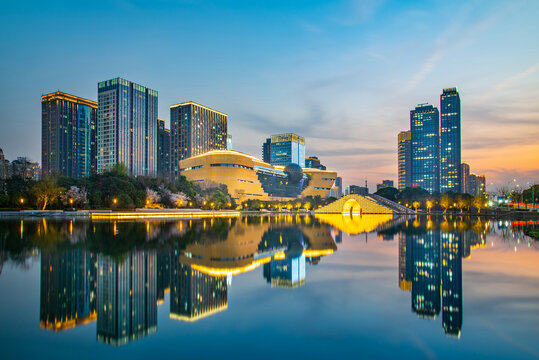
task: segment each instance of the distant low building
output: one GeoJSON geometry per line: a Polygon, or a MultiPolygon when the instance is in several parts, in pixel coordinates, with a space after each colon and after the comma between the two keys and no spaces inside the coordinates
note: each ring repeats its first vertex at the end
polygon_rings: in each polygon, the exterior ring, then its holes
{"type": "Polygon", "coordinates": [[[356,194],[359,195],[367,195],[369,194],[368,187],[363,187],[356,185],[351,185],[346,188],[345,196],[346,195],[356,194]]]}
{"type": "Polygon", "coordinates": [[[17,159],[11,162],[11,176],[18,176],[22,178],[29,179],[36,181],[40,179],[41,175],[41,170],[39,166],[39,163],[30,161],[27,157],[18,157],[17,159]]]}
{"type": "Polygon", "coordinates": [[[377,184],[377,190],[378,190],[389,187],[394,187],[394,183],[393,180],[383,180],[382,183],[377,184]]]}
{"type": "Polygon", "coordinates": [[[315,168],[323,170],[326,170],[326,166],[322,165],[321,162],[318,157],[314,156],[311,156],[305,159],[305,167],[310,168],[315,168]]]}

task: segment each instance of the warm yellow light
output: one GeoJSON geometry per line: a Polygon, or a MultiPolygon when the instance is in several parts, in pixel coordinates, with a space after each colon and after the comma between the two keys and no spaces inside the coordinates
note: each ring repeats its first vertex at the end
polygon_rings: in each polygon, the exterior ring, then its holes
{"type": "Polygon", "coordinates": [[[20,200],[21,205],[22,204],[24,203],[24,199],[22,197],[20,200]]]}
{"type": "Polygon", "coordinates": [[[114,205],[115,204],[117,204],[117,200],[115,197],[113,200],[114,205]]]}

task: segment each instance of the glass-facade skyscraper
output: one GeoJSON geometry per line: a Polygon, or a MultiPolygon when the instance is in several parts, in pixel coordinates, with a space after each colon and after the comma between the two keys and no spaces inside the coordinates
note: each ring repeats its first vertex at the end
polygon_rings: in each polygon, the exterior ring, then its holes
{"type": "Polygon", "coordinates": [[[158,103],[158,92],[135,83],[120,78],[116,78],[98,83],[98,119],[97,124],[98,134],[98,159],[97,164],[98,174],[111,170],[115,164],[122,163],[126,166],[132,176],[148,176],[156,174],[157,166],[157,125],[158,103]]]}
{"type": "Polygon", "coordinates": [[[98,106],[96,102],[58,91],[53,93],[42,96],[42,166],[43,176],[60,175],[78,178],[89,176],[96,171],[96,119],[98,106]]]}
{"type": "Polygon", "coordinates": [[[411,131],[403,131],[398,134],[398,189],[403,190],[407,187],[411,187],[411,131]]]}
{"type": "Polygon", "coordinates": [[[296,164],[301,167],[305,167],[305,139],[302,137],[292,133],[272,135],[270,139],[271,143],[270,148],[270,163],[273,165],[281,165],[285,166],[291,164],[296,164]]]}
{"type": "Polygon", "coordinates": [[[456,88],[445,88],[440,96],[441,114],[440,160],[440,191],[443,193],[447,191],[463,192],[466,190],[461,188],[460,163],[461,165],[461,120],[460,99],[459,94],[456,88]]]}
{"type": "Polygon", "coordinates": [[[158,119],[157,153],[157,175],[161,177],[168,178],[170,175],[170,130],[165,128],[165,121],[161,119],[158,119]]]}
{"type": "Polygon", "coordinates": [[[228,115],[224,113],[193,102],[186,102],[170,106],[171,136],[171,169],[173,178],[179,177],[179,161],[214,150],[227,150],[227,129],[228,115]]]}
{"type": "Polygon", "coordinates": [[[440,144],[439,129],[439,112],[437,108],[428,104],[420,104],[415,109],[410,111],[411,147],[411,162],[412,166],[411,186],[425,189],[431,193],[439,191],[439,148],[440,144]]]}

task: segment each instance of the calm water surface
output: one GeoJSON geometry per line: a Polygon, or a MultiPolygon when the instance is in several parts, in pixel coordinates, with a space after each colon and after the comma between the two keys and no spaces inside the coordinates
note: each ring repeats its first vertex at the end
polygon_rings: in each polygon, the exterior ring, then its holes
{"type": "Polygon", "coordinates": [[[394,218],[382,216],[345,217],[338,215],[319,217],[259,217],[190,221],[99,222],[79,221],[22,220],[0,221],[0,359],[58,358],[75,356],[79,359],[140,358],[172,355],[178,358],[410,358],[447,359],[470,358],[539,358],[539,243],[523,234],[521,224],[464,217],[394,218]]]}

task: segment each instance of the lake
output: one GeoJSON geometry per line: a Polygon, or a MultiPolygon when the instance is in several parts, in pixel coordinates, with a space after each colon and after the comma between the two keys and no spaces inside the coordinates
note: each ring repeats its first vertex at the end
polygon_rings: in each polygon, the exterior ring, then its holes
{"type": "Polygon", "coordinates": [[[514,358],[530,359],[539,358],[539,242],[523,234],[522,225],[539,226],[538,222],[515,222],[471,217],[447,216],[393,217],[389,215],[345,216],[341,215],[301,216],[288,215],[171,221],[110,221],[26,219],[0,221],[0,350],[1,359],[56,359],[65,357],[83,359],[149,358],[162,355],[178,358],[232,358],[236,359],[271,358],[401,358],[405,359],[514,358]]]}

